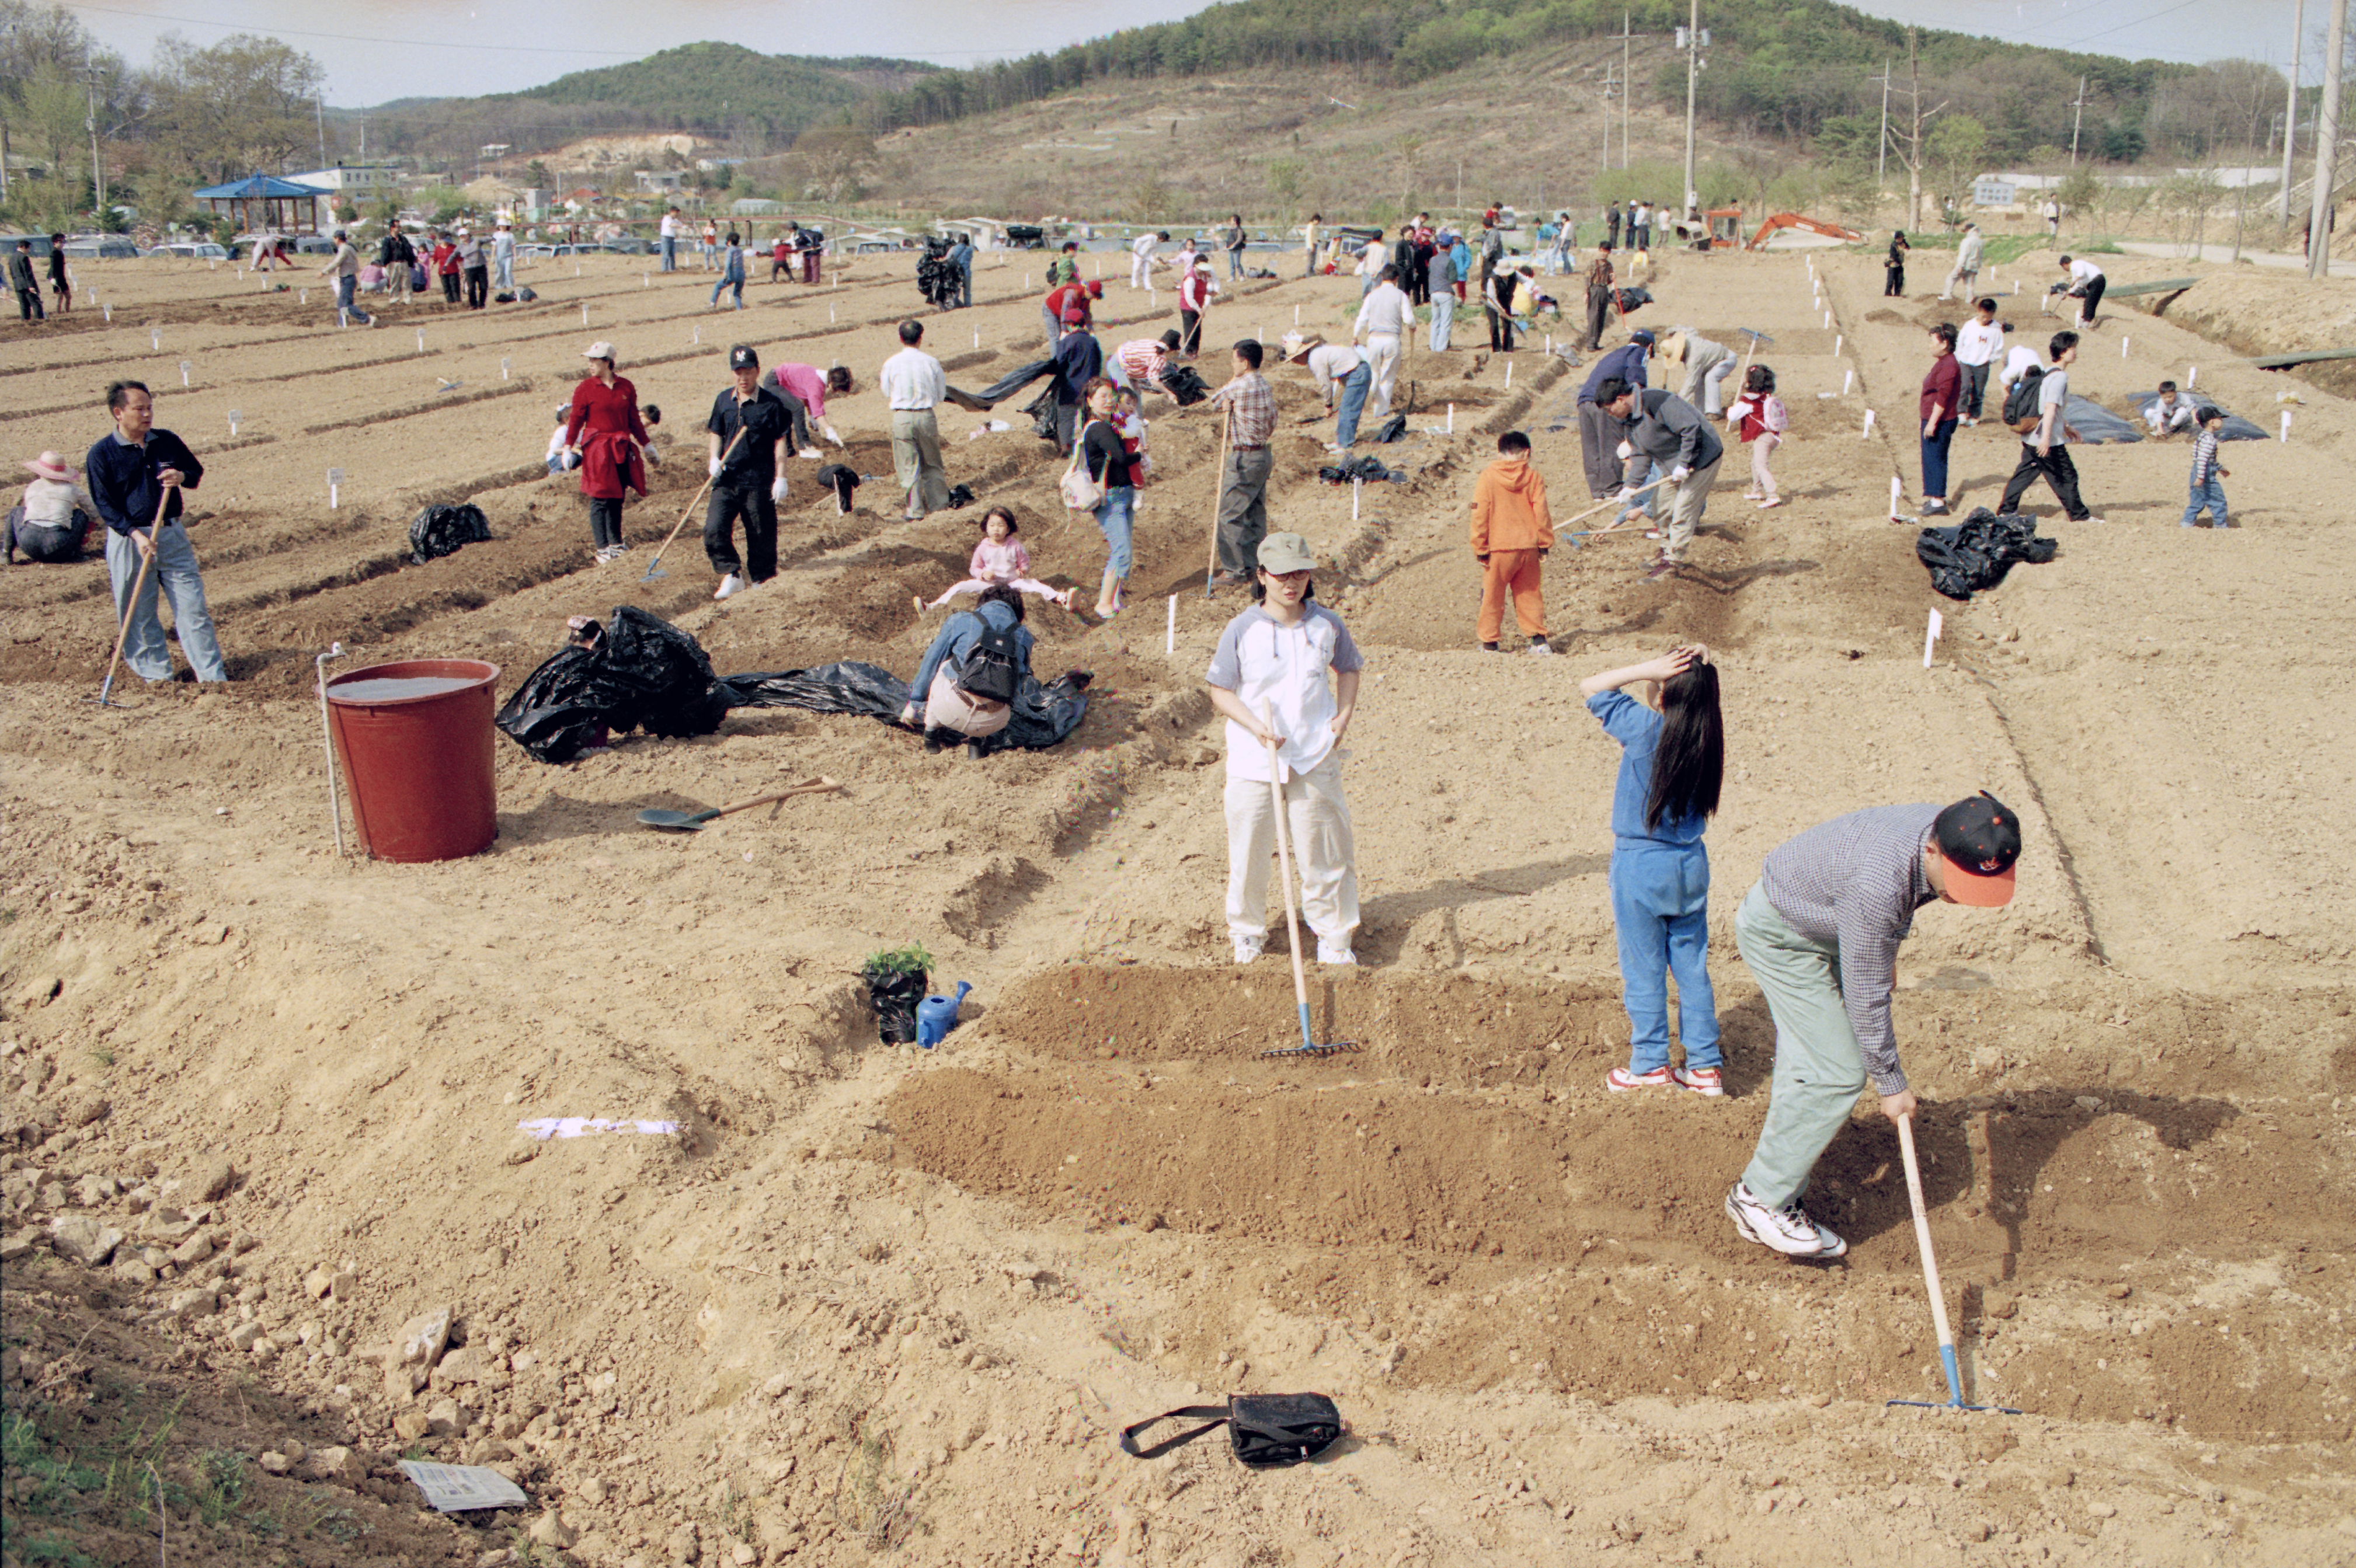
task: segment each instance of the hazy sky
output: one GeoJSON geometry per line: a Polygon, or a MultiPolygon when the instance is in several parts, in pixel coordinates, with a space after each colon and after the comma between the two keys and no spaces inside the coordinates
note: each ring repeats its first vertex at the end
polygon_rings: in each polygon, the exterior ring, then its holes
{"type": "MultiPolygon", "coordinates": [[[[862,0],[857,4],[815,4],[806,0],[109,0],[109,4],[69,5],[101,39],[144,64],[159,37],[174,30],[202,46],[238,31],[274,34],[317,58],[328,70],[328,96],[337,107],[362,107],[402,97],[472,94],[524,89],[573,70],[611,64],[694,39],[728,39],[767,53],[896,56],[959,66],[1048,48],[1129,26],[1181,16],[1203,8],[1202,0],[862,0]]],[[[2233,55],[2287,64],[2294,0],[1873,0],[1860,7],[1876,15],[2040,45],[2196,62],[2233,55]]],[[[2308,29],[2319,33],[2329,0],[2308,0],[2308,29]]],[[[2308,49],[2310,81],[2319,47],[2308,49]]]]}

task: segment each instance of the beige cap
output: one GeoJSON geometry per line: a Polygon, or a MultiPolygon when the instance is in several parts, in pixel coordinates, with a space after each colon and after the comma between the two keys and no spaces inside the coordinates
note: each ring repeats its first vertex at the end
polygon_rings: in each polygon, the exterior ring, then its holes
{"type": "Polygon", "coordinates": [[[583,357],[594,359],[616,360],[616,357],[614,346],[608,341],[599,340],[589,346],[584,352],[583,357]]]}
{"type": "Polygon", "coordinates": [[[1258,562],[1260,569],[1276,575],[1315,570],[1316,562],[1304,538],[1297,533],[1280,532],[1267,535],[1258,548],[1258,562]]]}

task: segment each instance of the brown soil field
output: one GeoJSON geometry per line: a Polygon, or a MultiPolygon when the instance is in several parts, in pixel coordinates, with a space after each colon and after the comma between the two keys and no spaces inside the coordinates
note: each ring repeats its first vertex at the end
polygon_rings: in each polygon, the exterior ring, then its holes
{"type": "MultiPolygon", "coordinates": [[[[2059,555],[1964,604],[1943,601],[1887,517],[1893,475],[1918,495],[1916,392],[1933,298],[1882,299],[1869,255],[1677,257],[1644,324],[1772,337],[1795,431],[1775,464],[1793,505],[1761,512],[1736,451],[1691,561],[1664,582],[1632,536],[1557,549],[1549,626],[1562,657],[1482,654],[1474,644],[1473,477],[1509,428],[1531,432],[1559,517],[1584,496],[1572,400],[1584,371],[1534,350],[1417,355],[1403,485],[1368,486],[1355,517],[1288,368],[1271,508],[1330,562],[1319,590],[1370,660],[1349,763],[1365,923],[1357,971],[1311,971],[1320,1035],[1355,1049],[1269,1061],[1295,1031],[1281,954],[1230,965],[1222,916],[1221,735],[1201,684],[1235,595],[1206,601],[1201,577],[1218,430],[1156,400],[1132,609],[1110,623],[1033,609],[1038,667],[1095,673],[1086,723],[1059,748],[975,762],[862,719],[748,709],[691,740],[630,739],[550,768],[498,741],[499,838],[438,866],[337,859],[311,660],[482,658],[509,691],[562,642],[566,617],[636,603],[701,641],[723,674],[842,658],[911,670],[938,621],[911,606],[962,574],[979,509],[903,521],[873,378],[917,302],[905,261],[859,260],[834,288],[750,287],[742,316],[704,309],[708,279],[644,275],[635,258],[541,264],[539,304],[473,314],[412,304],[373,331],[230,268],[90,264],[84,288],[112,306],[41,331],[2,326],[0,422],[16,456],[93,441],[123,374],[208,464],[192,526],[234,681],[134,689],[102,710],[95,696],[114,630],[102,566],[0,573],[0,1066],[4,1066],[8,1563],[2230,1564],[2356,1561],[2356,404],[2264,373],[2189,322],[2117,309],[2091,335],[2075,389],[2111,406],[2197,364],[2200,389],[2274,429],[2278,392],[2300,395],[2289,441],[2229,445],[2233,539],[2178,528],[2187,443],[2087,447],[2078,453],[2098,523],[2069,524],[2040,489],[2059,555]],[[2004,911],[1926,910],[1899,965],[1932,1223],[1970,1390],[2021,1414],[1891,1405],[1944,1396],[1893,1131],[1868,1101],[1819,1173],[1816,1201],[1854,1245],[1842,1265],[1790,1266],[1739,1240],[1719,1205],[1763,1116],[1773,1035],[1731,914],[1769,848],[1825,817],[1988,787],[2025,823],[2019,897],[2004,911]],[[1581,709],[1577,682],[1681,640],[1707,641],[1725,672],[1730,772],[1711,837],[1719,1004],[1728,1030],[1724,1100],[1606,1095],[1626,1042],[1606,883],[1614,748],[1581,709]],[[795,464],[773,583],[721,604],[691,531],[640,580],[693,488],[727,342],[852,370],[843,460],[885,476],[848,517],[795,464]],[[541,453],[590,336],[613,338],[670,446],[629,556],[593,564],[584,503],[541,453]],[[1317,1464],[1248,1473],[1213,1438],[1150,1463],[1125,1456],[1122,1425],[1231,1392],[1333,1395],[1352,1435],[1317,1464]],[[971,1020],[935,1053],[877,1044],[860,961],[899,943],[928,945],[971,1020]],[[403,1457],[500,1467],[532,1507],[438,1520],[394,1467],[403,1457]],[[647,806],[711,805],[824,772],[848,786],[695,835],[645,833],[647,806]],[[422,567],[406,528],[422,506],[472,499],[495,539],[422,567]],[[680,1131],[533,1142],[519,1124],[543,1116],[639,1117],[680,1131]],[[401,1348],[446,1308],[452,1345],[430,1373],[401,1348]],[[127,1233],[103,1269],[52,1236],[127,1233]]],[[[1042,576],[1094,583],[1103,547],[1026,428],[969,439],[980,417],[944,411],[949,475],[1023,518],[1042,576]]],[[[926,316],[953,380],[969,389],[1036,356],[1041,257],[985,267],[971,312],[926,316]]],[[[1240,284],[1214,307],[1207,338],[1346,332],[1347,280],[1240,284]]],[[[1990,421],[1955,442],[1958,509],[1995,501],[2018,443],[1990,421]]],[[[1108,280],[1104,336],[1160,329],[1122,280],[1108,280]]]]}

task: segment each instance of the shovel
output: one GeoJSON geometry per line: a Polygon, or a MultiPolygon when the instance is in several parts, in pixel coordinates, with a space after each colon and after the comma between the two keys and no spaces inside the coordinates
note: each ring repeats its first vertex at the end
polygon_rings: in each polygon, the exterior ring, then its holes
{"type": "MultiPolygon", "coordinates": [[[[650,560],[641,581],[650,581],[666,578],[669,574],[659,567],[662,556],[675,540],[711,487],[714,477],[709,475],[683,512],[680,519],[650,560]]],[[[746,432],[742,425],[720,458],[723,465],[746,432]]]]}
{"type": "Polygon", "coordinates": [[[1889,1405],[2020,1414],[2025,1413],[2011,1408],[1968,1404],[1963,1396],[1957,1355],[1944,1305],[1928,1221],[1914,1144],[1911,1115],[1897,1122],[1918,1245],[1923,1268],[1940,1352],[1952,1399],[1945,1403],[1902,1400],[1887,1401],[1889,1405]]]}
{"type": "MultiPolygon", "coordinates": [[[[1270,784],[1275,817],[1293,977],[1301,1040],[1301,1046],[1275,1049],[1258,1053],[1262,1058],[1317,1057],[1358,1050],[1354,1041],[1336,1041],[1320,1045],[1313,1040],[1311,1008],[1306,989],[1299,923],[1296,915],[1289,841],[1288,813],[1283,790],[1283,766],[1276,742],[1271,739],[1268,743],[1271,773],[1270,784]]],[[[1272,708],[1264,708],[1264,723],[1273,731],[1272,708]]]]}
{"type": "Polygon", "coordinates": [[[160,530],[172,493],[167,487],[163,492],[148,531],[151,549],[146,551],[121,619],[118,636],[99,696],[92,700],[100,707],[120,709],[126,706],[111,701],[111,690],[126,645],[129,625],[154,571],[160,553],[160,530]]]}
{"type": "Polygon", "coordinates": [[[701,830],[702,825],[721,816],[804,794],[840,790],[841,786],[830,777],[822,775],[817,779],[787,789],[696,813],[660,808],[650,808],[641,812],[637,819],[641,825],[668,831],[693,832],[701,830]]]}

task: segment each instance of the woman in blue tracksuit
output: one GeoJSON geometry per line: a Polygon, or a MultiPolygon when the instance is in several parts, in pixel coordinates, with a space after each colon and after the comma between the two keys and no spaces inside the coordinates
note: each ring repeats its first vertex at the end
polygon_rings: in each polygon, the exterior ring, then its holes
{"type": "Polygon", "coordinates": [[[1610,1072],[1606,1087],[1612,1092],[1674,1086],[1713,1096],[1723,1093],[1720,1036],[1707,965],[1708,868],[1703,835],[1719,800],[1724,752],[1718,673],[1703,646],[1688,645],[1648,662],[1592,676],[1580,684],[1590,709],[1623,749],[1611,818],[1616,842],[1609,875],[1625,1005],[1632,1025],[1631,1064],[1610,1072]],[[1670,1067],[1666,978],[1673,972],[1677,981],[1684,1066],[1670,1067]]]}

